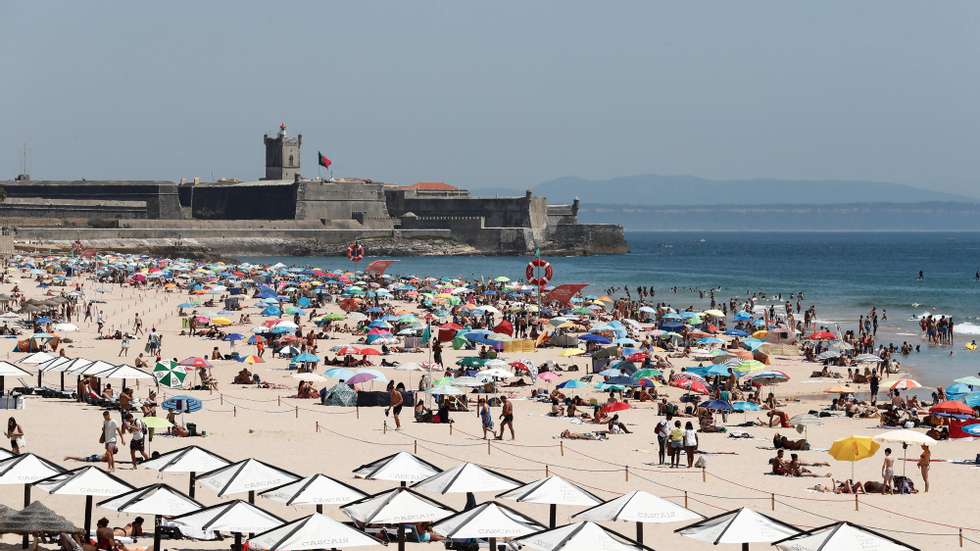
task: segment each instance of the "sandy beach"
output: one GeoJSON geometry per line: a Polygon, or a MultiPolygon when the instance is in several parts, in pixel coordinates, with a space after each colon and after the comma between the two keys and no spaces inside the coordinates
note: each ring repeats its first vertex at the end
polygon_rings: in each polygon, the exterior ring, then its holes
{"type": "MultiPolygon", "coordinates": [[[[632,434],[613,434],[603,441],[560,440],[562,431],[586,432],[606,427],[547,415],[550,405],[530,399],[532,388],[553,389],[556,384],[587,374],[589,358],[561,356],[561,348],[550,347],[500,355],[506,362],[525,358],[539,365],[548,361],[580,367],[549,383],[537,380],[527,387],[502,389],[514,403],[516,440],[483,440],[477,410],[453,413],[454,424],[415,423],[407,406],[398,432],[382,407],[323,406],[318,399],[295,399],[298,381],[288,369],[289,360],[265,353],[264,362],[250,365],[231,360],[213,360],[212,374],[219,386],[215,391],[160,388],[158,401],[182,393],[202,400],[202,410],[181,417],[182,423],[193,422],[206,436],[179,438],[157,433],[149,444],[149,451],[165,452],[194,444],[233,460],[255,458],[303,476],[321,473],[343,480],[370,494],[388,489],[395,483],[355,479],[350,472],[358,466],[399,451],[408,451],[444,469],[470,461],[527,482],[553,474],[579,484],[607,501],[629,490],[646,490],[709,517],[739,507],[750,507],[803,529],[845,520],[872,527],[906,543],[926,549],[980,548],[980,529],[975,496],[980,486],[977,467],[952,462],[975,457],[979,449],[972,438],[941,441],[933,450],[929,492],[924,494],[915,460],[919,448],[909,447],[909,462],[902,462],[900,445],[890,445],[897,452],[896,475],[906,470],[920,492],[910,495],[844,495],[811,490],[818,483],[829,484],[830,478],[799,478],[768,475],[774,433],[802,439],[795,429],[734,426],[764,416],[765,411],[729,414],[724,427],[748,433],[751,438],[731,438],[729,433],[699,433],[699,458],[704,458],[705,469],[671,469],[658,465],[654,428],[660,419],[653,402],[630,401],[631,408],[618,413],[632,434]],[[280,389],[231,383],[243,366],[280,389]]],[[[231,353],[230,343],[183,334],[177,306],[191,299],[186,290],[96,283],[88,275],[67,278],[65,287],[39,288],[26,271],[12,269],[0,292],[9,294],[16,285],[30,299],[81,287],[85,299],[105,301],[94,305],[104,313],[105,331],[131,331],[138,312],[147,331],[154,327],[163,337],[163,358],[209,357],[215,345],[223,353],[231,353]]],[[[27,396],[23,409],[4,412],[15,416],[27,436],[24,449],[71,469],[90,464],[64,458],[100,453],[101,408],[73,401],[27,396]]],[[[837,382],[809,377],[820,366],[796,356],[775,355],[770,368],[786,371],[791,379],[772,388],[789,417],[824,408],[832,397],[821,392],[837,382]]],[[[830,462],[830,467],[810,467],[814,472],[840,480],[850,478],[852,463],[836,461],[825,452],[835,440],[852,435],[872,436],[885,431],[876,420],[842,417],[828,417],[806,431],[812,450],[798,452],[803,462],[830,462]]],[[[61,346],[68,357],[131,364],[146,342],[145,335],[137,336],[126,357],[119,357],[120,340],[98,340],[96,322],[73,321],[79,330],[62,334],[73,342],[61,346]]],[[[128,447],[123,447],[115,474],[133,486],[164,482],[186,492],[187,474],[165,474],[128,464],[128,447]]],[[[644,544],[656,549],[709,549],[713,546],[673,533],[684,524],[646,524],[644,544]]],[[[53,496],[36,488],[31,496],[81,526],[83,497],[53,496]]],[[[881,480],[882,451],[853,465],[855,480],[881,480]]],[[[289,521],[314,512],[311,506],[288,507],[259,497],[255,504],[289,521]]],[[[386,377],[416,390],[422,372],[379,368],[377,356],[370,358],[386,377]]],[[[170,549],[219,549],[230,545],[225,541],[172,540],[163,542],[170,549]]],[[[317,341],[320,355],[333,346],[355,343],[358,336],[330,330],[330,339],[317,341]]],[[[17,510],[22,506],[23,494],[19,486],[7,486],[0,494],[0,503],[17,510]]],[[[248,335],[261,318],[248,297],[242,301],[253,323],[220,328],[248,335]]],[[[548,506],[503,502],[541,522],[547,522],[548,506]]],[[[429,351],[385,355],[386,361],[431,362],[429,351]]],[[[1,358],[34,373],[33,366],[17,363],[28,354],[11,351],[16,341],[10,338],[1,358]]],[[[96,507],[94,517],[107,516],[111,526],[122,526],[132,518],[96,507]]],[[[428,496],[459,511],[464,506],[464,495],[428,496]]],[[[195,497],[205,505],[222,502],[208,489],[198,486],[195,497]]],[[[444,347],[444,365],[475,353],[444,347]]],[[[603,403],[607,393],[581,387],[573,393],[603,403]]],[[[139,400],[156,386],[146,381],[132,385],[139,400]]],[[[417,303],[396,300],[389,303],[394,309],[417,312],[417,303]]],[[[657,391],[675,401],[684,391],[663,385],[657,391]]],[[[559,525],[582,508],[558,507],[559,525]]],[[[608,525],[631,538],[635,528],[628,522],[608,525]]],[[[698,365],[696,359],[671,359],[676,369],[698,365]]],[[[233,349],[250,355],[256,348],[240,340],[233,349]]],[[[439,543],[409,544],[410,549],[442,549],[439,543]]],[[[7,389],[37,381],[6,378],[7,389]]],[[[324,512],[336,520],[348,520],[335,506],[324,512]]],[[[360,384],[363,390],[385,390],[382,382],[360,384]]],[[[47,374],[44,385],[58,387],[58,374],[47,374]]],[[[318,311],[345,314],[335,302],[318,311]]],[[[884,390],[902,375],[893,373],[880,384],[884,390]]],[[[336,379],[313,382],[315,388],[334,386],[336,379]]],[[[867,385],[852,385],[860,397],[866,397],[867,385]]],[[[13,546],[20,538],[7,534],[2,541],[13,546]]],[[[478,503],[493,499],[492,493],[477,494],[478,503]]],[[[76,377],[68,376],[65,386],[74,390],[76,377]]],[[[499,430],[500,407],[491,409],[499,430]]]]}

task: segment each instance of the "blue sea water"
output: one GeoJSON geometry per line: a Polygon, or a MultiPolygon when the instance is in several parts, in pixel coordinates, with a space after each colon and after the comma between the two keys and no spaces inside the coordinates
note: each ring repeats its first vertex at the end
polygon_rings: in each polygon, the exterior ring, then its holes
{"type": "MultiPolygon", "coordinates": [[[[805,293],[804,307],[815,304],[819,320],[838,323],[844,330],[855,327],[858,316],[865,313],[874,305],[887,311],[887,320],[879,324],[879,342],[908,342],[921,345],[921,351],[902,360],[925,385],[947,384],[952,378],[980,372],[980,352],[967,352],[962,345],[980,336],[980,283],[974,276],[980,268],[980,233],[816,232],[626,232],[631,252],[624,255],[548,258],[555,270],[554,283],[589,283],[586,293],[603,294],[609,286],[655,286],[658,300],[679,306],[705,307],[707,302],[688,290],[716,288],[719,299],[761,290],[773,297],[801,291],[805,293]],[[956,341],[952,347],[933,347],[924,342],[912,317],[926,312],[952,315],[957,325],[956,341]],[[924,271],[924,280],[917,280],[918,270],[924,271]],[[669,291],[677,285],[678,294],[669,291]]],[[[528,257],[402,257],[389,273],[477,278],[504,275],[515,279],[522,277],[528,257]]],[[[257,257],[242,259],[252,262],[312,265],[329,268],[355,268],[345,257],[257,257]]]]}

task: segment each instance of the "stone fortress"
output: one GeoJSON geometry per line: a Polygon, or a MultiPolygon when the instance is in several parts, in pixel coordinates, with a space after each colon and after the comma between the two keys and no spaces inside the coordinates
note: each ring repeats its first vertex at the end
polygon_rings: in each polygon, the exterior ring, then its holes
{"type": "Polygon", "coordinates": [[[627,251],[622,225],[577,223],[578,204],[552,205],[529,192],[517,197],[474,197],[467,191],[438,181],[399,185],[354,178],[310,179],[300,175],[301,135],[289,136],[283,123],[278,132],[265,135],[265,176],[256,181],[219,180],[214,182],[190,181],[61,181],[33,180],[26,174],[0,184],[7,196],[0,204],[0,216],[7,233],[19,241],[65,244],[77,239],[103,249],[210,255],[280,254],[285,255],[339,255],[352,240],[365,243],[369,254],[457,254],[524,255],[540,250],[543,254],[619,254],[627,251]]]}

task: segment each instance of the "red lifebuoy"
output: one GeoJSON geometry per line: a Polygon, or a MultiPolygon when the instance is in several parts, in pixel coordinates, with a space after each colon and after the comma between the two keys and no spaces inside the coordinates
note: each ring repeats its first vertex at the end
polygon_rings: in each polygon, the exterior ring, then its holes
{"type": "Polygon", "coordinates": [[[553,269],[549,262],[540,258],[535,258],[529,262],[524,273],[529,284],[541,287],[545,287],[553,277],[553,269]],[[543,275],[538,275],[538,270],[543,270],[543,275]]]}
{"type": "Polygon", "coordinates": [[[346,252],[348,259],[354,262],[357,262],[363,259],[365,252],[364,246],[356,242],[348,245],[346,252]]]}

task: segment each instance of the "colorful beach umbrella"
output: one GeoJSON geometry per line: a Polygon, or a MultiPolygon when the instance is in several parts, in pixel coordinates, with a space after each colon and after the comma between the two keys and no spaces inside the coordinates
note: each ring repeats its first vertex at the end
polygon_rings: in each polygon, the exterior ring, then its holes
{"type": "Polygon", "coordinates": [[[187,376],[187,373],[184,367],[179,365],[171,360],[157,362],[154,368],[153,373],[159,383],[170,388],[178,388],[182,387],[187,376]]]}

